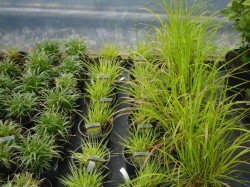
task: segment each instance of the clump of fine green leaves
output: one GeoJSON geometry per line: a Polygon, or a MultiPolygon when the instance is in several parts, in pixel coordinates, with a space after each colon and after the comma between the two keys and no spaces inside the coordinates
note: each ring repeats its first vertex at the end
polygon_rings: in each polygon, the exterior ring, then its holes
{"type": "Polygon", "coordinates": [[[79,57],[84,55],[86,52],[86,43],[84,39],[77,37],[70,37],[72,38],[67,38],[64,43],[65,47],[64,52],[66,56],[79,56],[79,57]]]}
{"type": "Polygon", "coordinates": [[[41,135],[46,134],[52,136],[54,136],[56,141],[67,141],[69,137],[69,130],[71,127],[69,119],[63,114],[55,110],[51,109],[44,111],[36,121],[36,126],[35,124],[34,130],[36,133],[41,135]]]}
{"type": "Polygon", "coordinates": [[[135,156],[134,154],[138,152],[150,152],[156,144],[158,140],[157,134],[155,131],[151,131],[145,132],[142,133],[137,130],[135,131],[131,130],[130,132],[129,130],[129,137],[122,138],[122,142],[120,144],[122,145],[126,148],[124,152],[130,158],[128,158],[130,162],[134,164],[135,166],[140,167],[143,163],[147,155],[143,155],[135,156]]]}
{"type": "Polygon", "coordinates": [[[76,93],[77,80],[74,76],[74,74],[70,73],[64,73],[66,74],[61,73],[58,77],[55,78],[55,84],[57,89],[69,89],[73,92],[76,93]]]}
{"type": "Polygon", "coordinates": [[[80,72],[82,71],[82,67],[83,67],[81,62],[79,56],[74,56],[70,55],[72,56],[65,56],[62,61],[58,67],[58,71],[59,71],[64,74],[69,73],[73,74],[75,77],[79,76],[80,72]]]}
{"type": "Polygon", "coordinates": [[[80,152],[79,150],[76,152],[72,152],[72,156],[75,160],[76,164],[83,168],[84,167],[88,168],[87,167],[88,162],[89,162],[91,157],[94,157],[102,159],[104,162],[93,161],[96,163],[95,168],[101,168],[104,164],[108,162],[110,155],[110,154],[107,148],[106,149],[106,145],[100,144],[97,140],[91,139],[87,139],[89,140],[83,140],[81,141],[80,152]]]}
{"type": "Polygon", "coordinates": [[[49,89],[51,90],[46,90],[43,92],[44,98],[44,104],[46,108],[55,108],[55,109],[68,114],[69,113],[70,113],[75,109],[76,105],[76,100],[78,99],[79,95],[78,93],[74,93],[72,90],[66,89],[49,89]]]}
{"type": "Polygon", "coordinates": [[[120,54],[120,50],[118,45],[113,43],[104,43],[104,44],[101,48],[100,52],[100,56],[103,58],[112,60],[116,60],[117,58],[120,54]]]}
{"type": "Polygon", "coordinates": [[[43,135],[36,134],[32,135],[29,135],[25,138],[22,139],[22,143],[21,144],[16,146],[15,160],[17,161],[20,167],[23,171],[26,171],[34,173],[42,173],[51,169],[53,165],[52,159],[55,159],[59,157],[59,154],[57,150],[56,151],[57,147],[55,144],[55,140],[53,136],[50,136],[45,134],[43,135]]]}
{"type": "Polygon", "coordinates": [[[8,114],[7,115],[12,117],[14,118],[21,119],[24,117],[32,117],[32,113],[36,110],[36,103],[37,97],[32,93],[26,93],[16,92],[18,93],[13,93],[11,97],[10,96],[6,102],[6,110],[8,114]]]}
{"type": "Polygon", "coordinates": [[[10,136],[14,135],[15,138],[13,139],[18,140],[21,136],[21,129],[19,125],[12,121],[6,120],[7,121],[0,120],[0,137],[3,137],[10,136]]]}
{"type": "Polygon", "coordinates": [[[3,61],[0,61],[0,73],[8,76],[12,78],[15,78],[20,75],[21,72],[20,71],[19,67],[12,61],[8,59],[4,59],[3,61]]]}
{"type": "Polygon", "coordinates": [[[15,175],[13,179],[8,181],[7,183],[2,186],[3,187],[30,187],[28,186],[33,187],[39,187],[43,181],[44,180],[40,180],[34,177],[33,174],[26,172],[22,173],[16,174],[15,175]]]}
{"type": "Polygon", "coordinates": [[[77,187],[81,186],[96,187],[101,187],[103,183],[105,176],[103,173],[95,170],[93,170],[89,172],[86,171],[81,168],[77,168],[71,165],[70,164],[70,168],[71,174],[68,174],[66,177],[64,176],[59,179],[60,182],[65,185],[69,187],[77,187]]]}

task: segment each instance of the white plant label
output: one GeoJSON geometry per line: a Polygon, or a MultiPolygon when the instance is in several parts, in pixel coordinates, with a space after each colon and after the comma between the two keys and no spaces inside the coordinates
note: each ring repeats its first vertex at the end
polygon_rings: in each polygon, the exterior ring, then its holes
{"type": "Polygon", "coordinates": [[[105,79],[109,78],[109,75],[105,74],[97,74],[97,78],[100,79],[105,79]]]}
{"type": "Polygon", "coordinates": [[[138,131],[140,129],[149,129],[153,127],[152,124],[138,124],[137,127],[138,131]]]}
{"type": "Polygon", "coordinates": [[[102,158],[94,156],[90,156],[88,160],[93,161],[101,162],[105,162],[106,160],[102,158]]]}
{"type": "Polygon", "coordinates": [[[111,98],[101,98],[100,101],[103,102],[112,102],[114,100],[111,98]]]}
{"type": "Polygon", "coordinates": [[[86,129],[94,127],[101,127],[101,124],[99,123],[92,123],[90,124],[85,124],[86,129]]]}
{"type": "Polygon", "coordinates": [[[15,138],[15,137],[13,134],[12,136],[8,136],[0,138],[0,143],[2,143],[16,139],[15,138]]]}
{"type": "Polygon", "coordinates": [[[96,163],[92,161],[89,161],[87,168],[87,172],[88,172],[92,171],[95,167],[95,165],[96,163]]]}
{"type": "Polygon", "coordinates": [[[134,157],[139,156],[148,156],[149,154],[148,150],[147,152],[134,152],[133,155],[134,157]]]}
{"type": "Polygon", "coordinates": [[[120,171],[123,176],[123,177],[127,183],[128,182],[130,181],[130,178],[127,172],[124,168],[121,168],[120,171]]]}

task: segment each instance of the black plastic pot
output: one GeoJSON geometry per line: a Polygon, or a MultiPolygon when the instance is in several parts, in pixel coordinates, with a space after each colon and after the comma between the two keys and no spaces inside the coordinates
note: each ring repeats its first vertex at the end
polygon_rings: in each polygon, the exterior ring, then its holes
{"type": "Polygon", "coordinates": [[[45,172],[39,174],[35,174],[41,179],[45,179],[44,178],[48,180],[52,185],[56,183],[57,182],[57,178],[56,178],[58,175],[58,164],[59,160],[60,159],[56,158],[52,160],[53,165],[51,169],[45,172]]]}
{"type": "MultiPolygon", "coordinates": [[[[104,175],[105,175],[107,176],[109,172],[109,168],[107,166],[108,162],[109,164],[110,158],[110,152],[108,148],[106,146],[105,149],[106,150],[108,154],[108,158],[105,160],[107,160],[102,167],[97,169],[97,171],[102,171],[104,175]]],[[[76,159],[72,156],[71,157],[71,162],[72,164],[77,166],[79,165],[76,159]]],[[[80,145],[79,147],[74,150],[74,152],[81,153],[82,151],[82,149],[80,145]]]]}
{"type": "Polygon", "coordinates": [[[126,166],[126,170],[131,180],[132,179],[136,177],[136,169],[135,165],[131,162],[129,160],[129,154],[128,156],[125,152],[127,151],[125,150],[129,150],[125,147],[124,146],[122,154],[123,156],[124,161],[125,159],[126,166]]]}
{"type": "Polygon", "coordinates": [[[80,136],[80,138],[84,138],[86,139],[93,138],[97,140],[99,142],[101,142],[105,144],[107,141],[107,146],[109,143],[111,132],[113,128],[113,123],[110,123],[108,126],[108,127],[103,135],[104,136],[88,136],[86,132],[85,124],[83,119],[82,118],[78,124],[78,133],[80,136]]]}

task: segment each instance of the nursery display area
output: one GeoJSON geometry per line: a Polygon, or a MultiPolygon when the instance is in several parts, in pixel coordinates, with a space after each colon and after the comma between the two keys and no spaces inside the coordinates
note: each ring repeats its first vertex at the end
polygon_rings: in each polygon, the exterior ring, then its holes
{"type": "Polygon", "coordinates": [[[7,187],[118,187],[217,187],[231,186],[235,187],[250,186],[250,132],[249,127],[250,81],[250,0],[233,0],[228,7],[219,12],[233,22],[233,29],[240,34],[241,46],[228,50],[221,50],[215,40],[221,25],[214,21],[216,15],[203,11],[204,4],[187,5],[184,0],[164,0],[159,4],[168,20],[147,8],[143,9],[152,15],[157,24],[146,25],[147,35],[132,49],[128,49],[128,55],[122,55],[120,46],[113,42],[107,42],[102,45],[97,55],[89,55],[88,44],[82,37],[71,37],[60,39],[47,39],[34,43],[34,47],[29,51],[23,51],[13,46],[0,51],[0,187],[7,187]]]}

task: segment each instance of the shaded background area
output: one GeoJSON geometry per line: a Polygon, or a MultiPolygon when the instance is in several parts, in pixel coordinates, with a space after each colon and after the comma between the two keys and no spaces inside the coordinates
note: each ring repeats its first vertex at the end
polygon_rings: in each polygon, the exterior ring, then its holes
{"type": "MultiPolygon", "coordinates": [[[[12,45],[16,46],[21,50],[26,50],[32,46],[37,41],[47,38],[51,39],[56,38],[60,39],[71,36],[76,36],[84,37],[88,43],[90,53],[98,53],[98,50],[104,42],[109,41],[118,43],[123,49],[123,53],[126,53],[126,48],[132,48],[136,43],[137,39],[142,37],[146,32],[144,24],[153,23],[151,15],[145,11],[139,9],[139,7],[147,7],[163,16],[162,11],[156,4],[163,0],[137,0],[135,1],[113,0],[40,0],[0,0],[0,50],[12,45]]],[[[232,46],[238,43],[235,33],[233,33],[231,23],[219,17],[214,21],[222,22],[223,27],[218,31],[218,38],[222,39],[219,45],[226,46],[232,46]]],[[[215,12],[225,7],[229,0],[210,0],[205,9],[215,12]]],[[[191,4],[196,4],[202,0],[186,0],[191,4]]]]}

